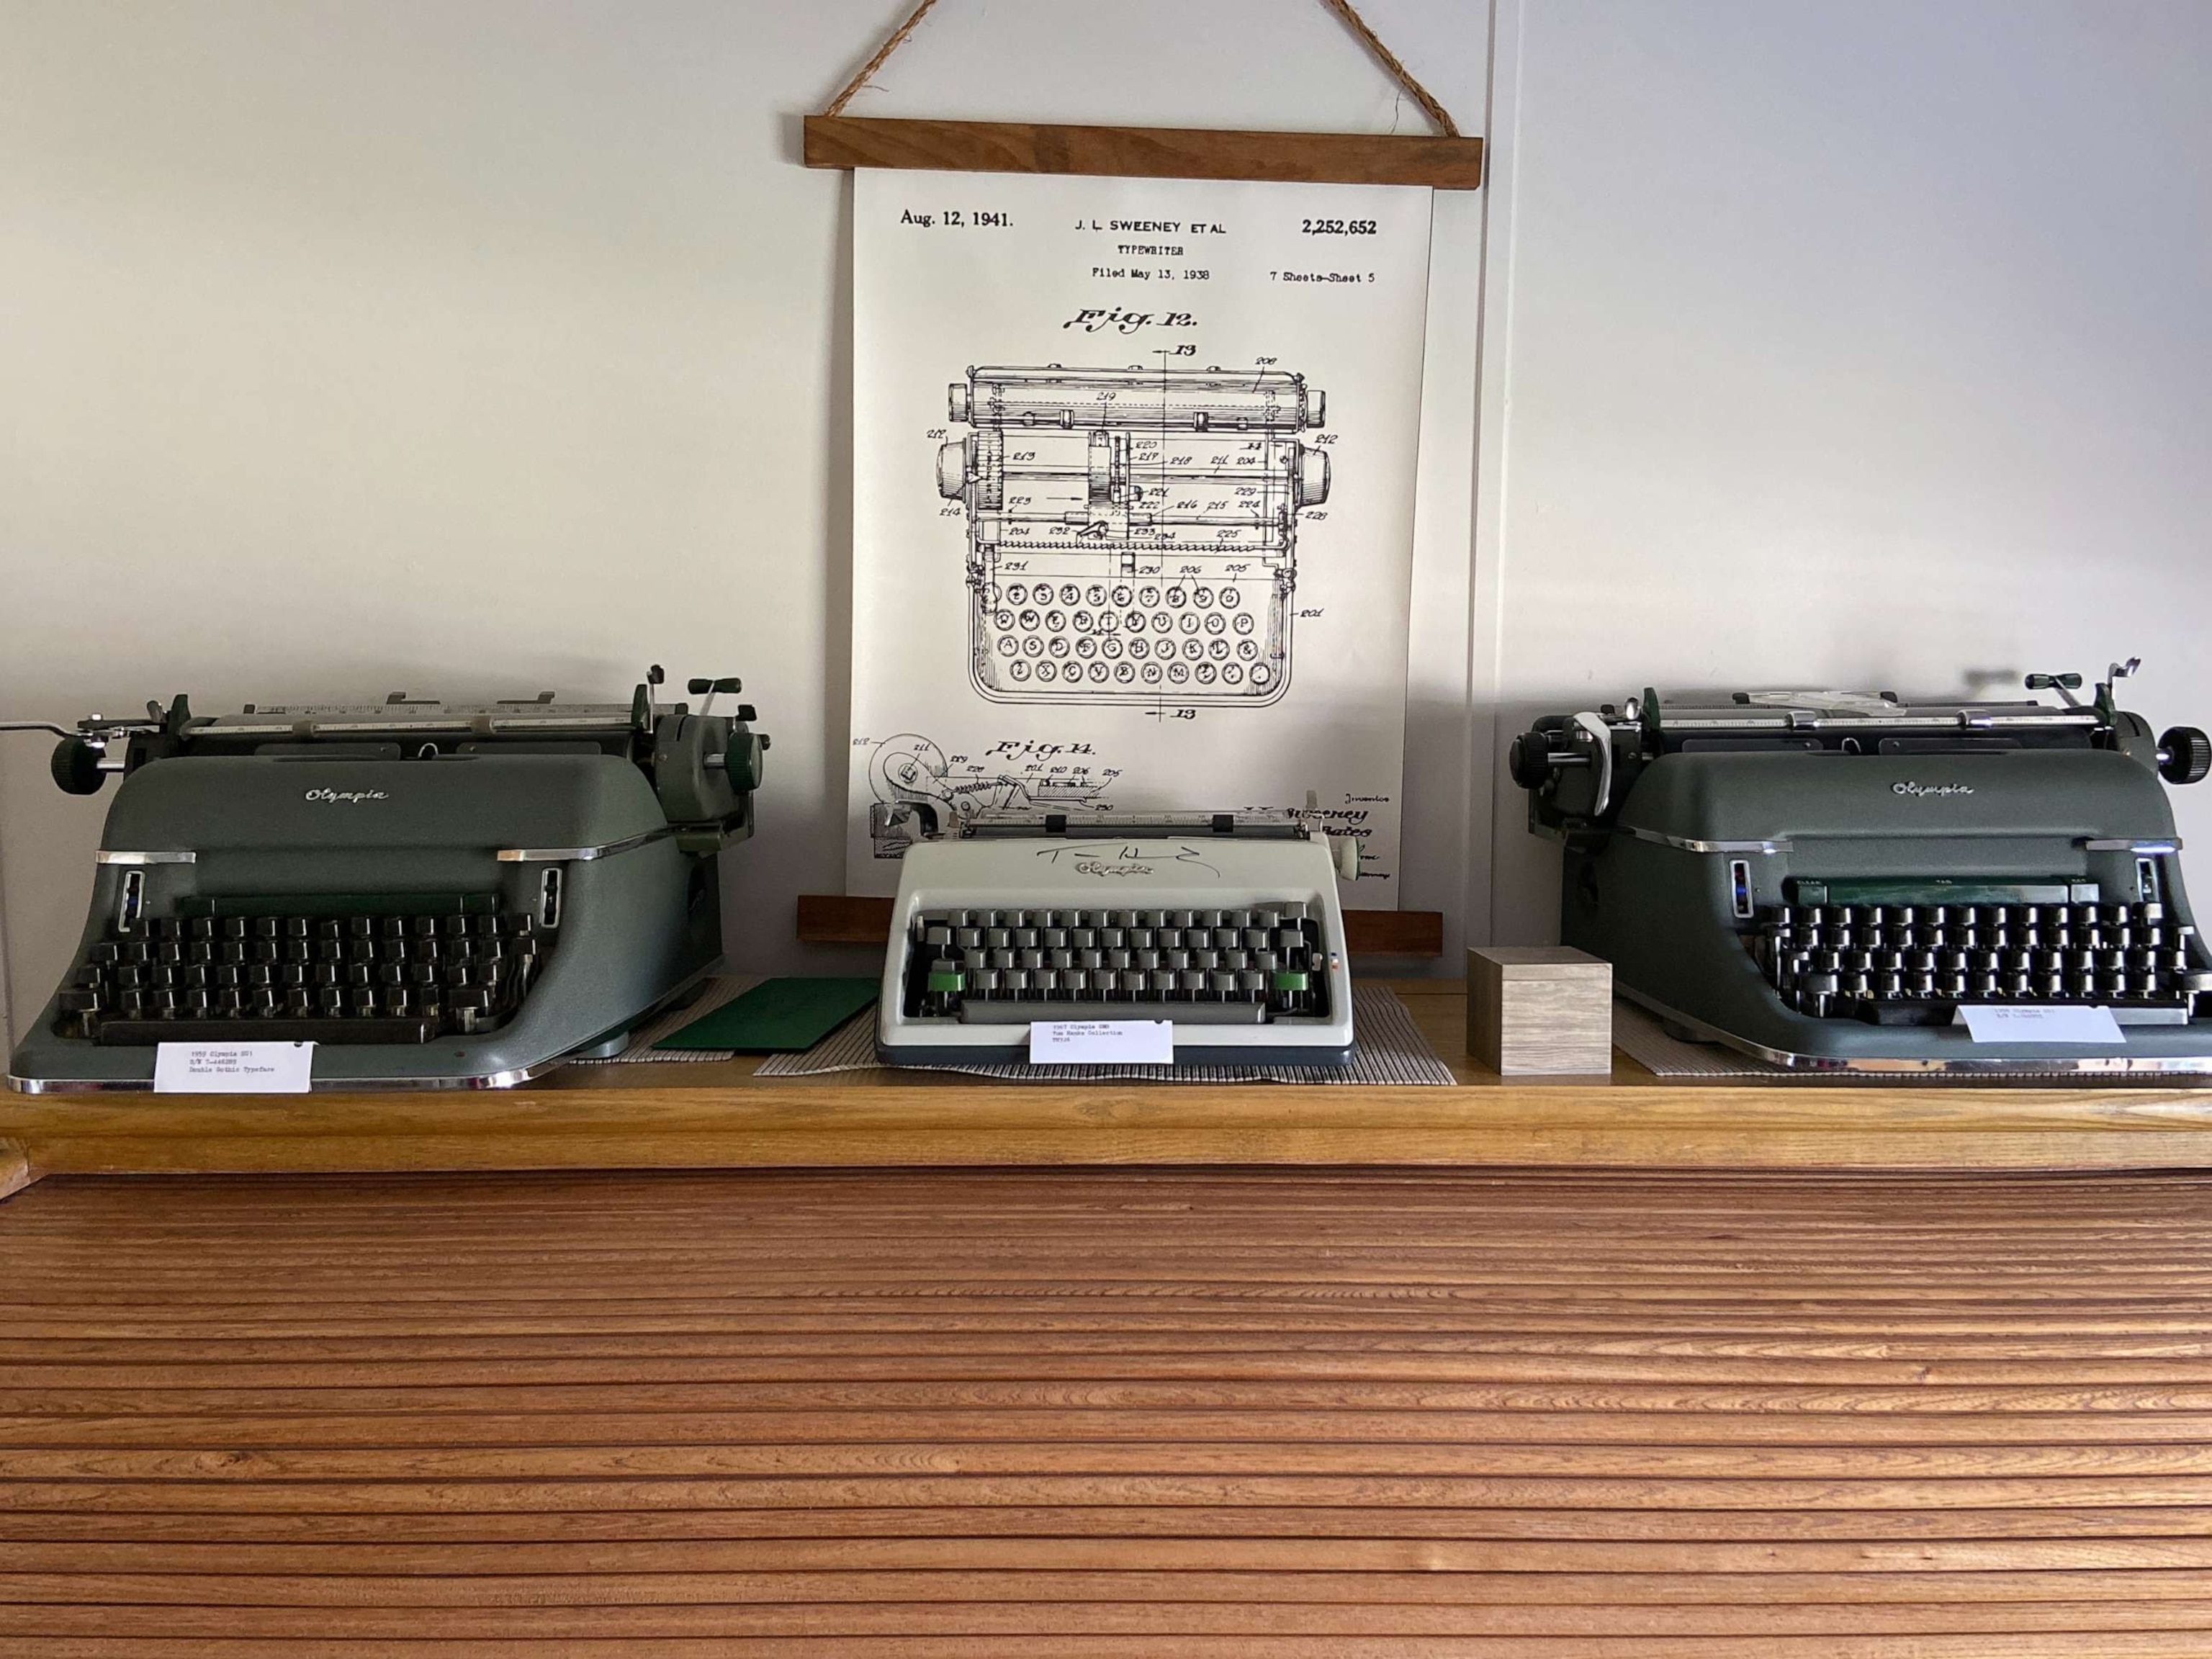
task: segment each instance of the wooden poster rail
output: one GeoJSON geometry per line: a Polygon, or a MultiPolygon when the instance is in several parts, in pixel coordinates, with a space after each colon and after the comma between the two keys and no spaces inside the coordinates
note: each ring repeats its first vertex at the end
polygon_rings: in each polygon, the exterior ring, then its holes
{"type": "Polygon", "coordinates": [[[1413,185],[1472,191],[1482,183],[1483,139],[1462,136],[1451,115],[1371,29],[1348,0],[1321,0],[1437,127],[1436,136],[1266,131],[862,118],[843,113],[854,97],[912,34],[937,0],[921,0],[820,113],[805,120],[802,157],[808,167],[898,168],[970,172],[1413,185]]]}

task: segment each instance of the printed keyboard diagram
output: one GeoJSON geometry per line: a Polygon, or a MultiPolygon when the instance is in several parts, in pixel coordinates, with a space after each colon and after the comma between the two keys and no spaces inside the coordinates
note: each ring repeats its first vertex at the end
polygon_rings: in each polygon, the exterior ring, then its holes
{"type": "Polygon", "coordinates": [[[971,680],[982,696],[998,702],[1267,706],[1290,685],[1297,517],[1328,499],[1331,458],[1297,435],[1323,424],[1325,397],[1297,374],[1276,369],[1075,368],[1054,366],[975,368],[949,388],[950,417],[973,430],[939,452],[939,493],[968,511],[971,680]]]}

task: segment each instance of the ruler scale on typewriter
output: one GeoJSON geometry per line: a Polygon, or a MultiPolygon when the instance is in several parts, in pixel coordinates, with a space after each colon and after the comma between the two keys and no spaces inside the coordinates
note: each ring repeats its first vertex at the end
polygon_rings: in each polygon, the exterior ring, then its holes
{"type": "Polygon", "coordinates": [[[313,1041],[315,1087],[503,1087],[567,1059],[618,1046],[639,1019],[685,995],[720,961],[718,854],[749,835],[767,738],[750,730],[750,706],[717,714],[713,701],[742,689],[736,679],[690,681],[702,707],[657,702],[658,668],[627,705],[562,706],[547,693],[532,701],[464,706],[392,699],[368,707],[255,707],[223,717],[193,716],[185,698],[128,720],[93,718],[60,736],[52,771],[64,790],[88,794],[122,775],[98,856],[92,908],[74,965],[11,1059],[9,1085],[28,1091],[150,1088],[160,1043],[313,1041]]]}
{"type": "Polygon", "coordinates": [[[2179,863],[2181,847],[2161,783],[2195,783],[2212,770],[2212,740],[2193,727],[2154,735],[2141,717],[2116,707],[2113,688],[2136,664],[2115,665],[2085,704],[2079,674],[2029,676],[2027,690],[2057,692],[2060,702],[1904,703],[1888,694],[1739,693],[1727,702],[1644,696],[1595,712],[1543,718],[1514,743],[1510,769],[1530,795],[1531,830],[1564,841],[1561,939],[1613,963],[1616,988],[1681,1031],[1793,1067],[1850,1071],[2148,1074],[2212,1072],[2212,960],[2192,921],[2179,863]],[[2108,1009],[2118,1032],[2101,1042],[1976,1041],[1963,1010],[2006,1011],[2014,1031],[2037,1010],[2108,1009]]]}
{"type": "Polygon", "coordinates": [[[1332,847],[1291,814],[1072,815],[979,814],[955,837],[917,843],[905,853],[878,1011],[878,1052],[896,1063],[1026,1058],[1030,1024],[1059,1021],[1171,1022],[1178,1062],[1330,1064],[1348,1061],[1353,1036],[1351,991],[1332,847]]]}

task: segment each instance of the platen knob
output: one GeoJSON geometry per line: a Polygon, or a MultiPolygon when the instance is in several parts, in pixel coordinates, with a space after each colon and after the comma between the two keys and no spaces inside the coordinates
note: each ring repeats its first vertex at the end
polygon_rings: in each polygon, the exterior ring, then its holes
{"type": "Polygon", "coordinates": [[[2212,738],[2199,728],[2179,726],[2165,731],[2159,741],[2159,773],[2167,782],[2176,784],[2193,784],[2212,775],[2212,738]]]}
{"type": "Polygon", "coordinates": [[[951,441],[942,445],[939,451],[937,471],[938,485],[941,497],[949,500],[963,499],[967,480],[969,464],[965,441],[951,441]]]}
{"type": "Polygon", "coordinates": [[[1328,501],[1331,480],[1330,459],[1327,452],[1317,448],[1301,447],[1298,453],[1297,471],[1294,482],[1295,506],[1300,508],[1321,505],[1328,501]]]}
{"type": "Polygon", "coordinates": [[[1517,735],[1510,744],[1508,761],[1509,774],[1520,787],[1532,791],[1541,787],[1553,775],[1549,762],[1550,746],[1548,738],[1543,732],[1530,732],[1517,735]]]}
{"type": "Polygon", "coordinates": [[[67,737],[58,742],[50,759],[50,770],[56,785],[67,793],[88,796],[99,793],[106,778],[100,768],[100,752],[80,737],[67,737]]]}

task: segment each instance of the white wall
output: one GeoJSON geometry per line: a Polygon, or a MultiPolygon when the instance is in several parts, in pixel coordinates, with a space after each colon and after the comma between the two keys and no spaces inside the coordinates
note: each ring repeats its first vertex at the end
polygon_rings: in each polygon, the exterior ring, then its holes
{"type": "MultiPolygon", "coordinates": [[[[2030,670],[2092,670],[2137,653],[2146,667],[2128,702],[2154,722],[2212,725],[2212,6],[2189,0],[1499,0],[1485,330],[1476,678],[1495,701],[1495,760],[1527,718],[1668,686],[1821,685],[1996,692],[2030,670]]],[[[1557,855],[1525,833],[1525,797],[1482,757],[1496,839],[1492,929],[1500,940],[1553,937],[1557,855]]],[[[2174,796],[2200,890],[2212,890],[2212,783],[2174,796]]],[[[1489,886],[1490,860],[1475,847],[1474,892],[1489,886]]]]}
{"type": "MultiPolygon", "coordinates": [[[[187,690],[204,711],[264,701],[419,695],[623,696],[649,659],[685,675],[740,672],[774,741],[758,838],[731,860],[729,938],[741,964],[772,969],[843,959],[793,943],[792,896],[841,890],[849,517],[848,252],[844,176],[796,164],[797,128],[907,9],[905,0],[319,0],[0,1],[0,711],[63,721],[187,690]]],[[[1381,131],[1421,122],[1319,5],[1267,0],[947,0],[853,112],[1381,131]]],[[[1466,557],[1480,199],[1443,204],[1416,609],[1405,903],[1459,910],[1464,871],[1466,557]]],[[[0,737],[0,876],[19,1025],[49,994],[81,927],[103,798],[64,799],[46,781],[43,739],[0,737]]],[[[1487,9],[1445,0],[1370,0],[1364,12],[1474,131],[1486,75],[1487,9]]]]}
{"type": "MultiPolygon", "coordinates": [[[[0,3],[0,711],[64,720],[185,689],[202,704],[381,693],[624,695],[641,665],[744,674],[775,743],[760,837],[731,860],[732,951],[762,969],[831,962],[791,942],[791,896],[840,885],[849,445],[843,179],[795,164],[796,127],[906,9],[902,0],[123,0],[0,3]]],[[[1406,903],[1462,911],[1470,937],[1544,938],[1555,904],[1550,859],[1492,755],[1528,716],[1660,686],[1838,682],[1938,690],[2142,653],[2140,708],[2155,721],[2212,721],[2212,670],[2196,644],[2211,612],[2212,432],[2212,7],[2192,0],[1499,0],[1492,82],[1487,6],[1454,0],[1368,0],[1362,9],[1474,131],[1489,102],[1492,188],[1439,201],[1410,693],[1406,903]],[[1478,319],[1484,352],[1472,602],[1476,720],[1468,726],[1469,458],[1478,319]]],[[[946,0],[855,112],[1378,130],[1419,121],[1318,6],[1283,0],[946,0]]],[[[0,737],[0,879],[18,1020],[47,994],[81,921],[102,799],[64,799],[46,781],[41,741],[0,737]]],[[[2212,849],[2211,787],[2176,798],[2185,834],[2212,849]]]]}

